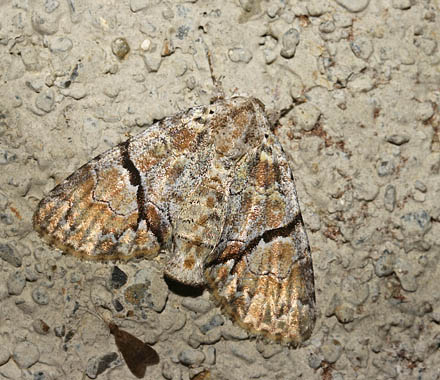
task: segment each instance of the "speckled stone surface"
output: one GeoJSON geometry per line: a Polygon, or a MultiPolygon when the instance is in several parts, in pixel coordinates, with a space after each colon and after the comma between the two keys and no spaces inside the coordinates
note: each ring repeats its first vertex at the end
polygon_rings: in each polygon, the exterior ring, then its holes
{"type": "Polygon", "coordinates": [[[103,379],[132,378],[104,322],[87,311],[109,318],[120,327],[151,345],[160,354],[161,363],[148,368],[145,378],[154,379],[212,379],[439,379],[440,301],[438,291],[440,248],[440,99],[439,2],[396,0],[386,2],[358,1],[214,1],[165,2],[138,0],[91,2],[79,0],[13,1],[0,4],[0,326],[0,379],[103,379]],[[143,130],[154,121],[198,105],[208,104],[216,92],[211,79],[205,50],[212,52],[214,70],[227,97],[237,94],[261,99],[292,166],[313,257],[318,318],[312,337],[297,350],[251,338],[217,309],[206,291],[192,292],[162,280],[163,259],[122,263],[93,263],[66,256],[44,244],[32,229],[32,215],[40,198],[68,175],[99,153],[143,130]]]}

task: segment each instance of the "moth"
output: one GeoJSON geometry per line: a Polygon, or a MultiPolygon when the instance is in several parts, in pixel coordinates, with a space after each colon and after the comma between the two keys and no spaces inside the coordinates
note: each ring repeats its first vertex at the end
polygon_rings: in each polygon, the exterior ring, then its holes
{"type": "Polygon", "coordinates": [[[138,378],[143,378],[145,374],[147,365],[148,366],[154,365],[159,363],[159,354],[150,346],[131,334],[121,329],[115,324],[112,322],[108,322],[108,327],[115,340],[115,343],[122,355],[130,371],[138,378]]]}
{"type": "Polygon", "coordinates": [[[195,107],[155,123],[144,131],[91,160],[56,187],[40,202],[33,218],[34,228],[47,242],[69,254],[88,260],[128,260],[135,257],[153,258],[160,252],[166,252],[167,262],[164,272],[169,278],[190,286],[207,286],[217,302],[232,319],[251,333],[294,345],[301,343],[311,335],[315,321],[315,298],[312,259],[291,170],[284,152],[271,128],[263,105],[258,99],[238,96],[228,99],[218,99],[210,105],[195,107]]]}
{"type": "Polygon", "coordinates": [[[158,353],[149,345],[133,335],[122,329],[113,322],[107,320],[98,313],[96,315],[89,310],[84,309],[89,313],[95,316],[104,322],[107,326],[111,334],[114,337],[115,343],[123,357],[131,373],[138,378],[144,378],[147,366],[150,366],[158,364],[160,360],[158,353]]]}

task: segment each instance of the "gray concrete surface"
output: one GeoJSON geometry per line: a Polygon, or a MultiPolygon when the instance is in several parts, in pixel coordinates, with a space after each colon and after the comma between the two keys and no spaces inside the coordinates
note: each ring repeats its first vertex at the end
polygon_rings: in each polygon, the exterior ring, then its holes
{"type": "Polygon", "coordinates": [[[440,53],[439,49],[440,11],[438,0],[233,1],[81,0],[1,0],[0,6],[0,379],[134,379],[121,358],[104,322],[84,310],[97,311],[156,348],[162,363],[147,370],[146,379],[190,380],[205,369],[212,379],[440,379],[440,305],[438,280],[440,276],[440,53]],[[215,71],[227,96],[244,93],[261,99],[277,125],[276,132],[290,158],[313,253],[318,311],[318,320],[312,337],[302,348],[294,349],[250,339],[247,333],[230,322],[211,302],[207,291],[193,297],[171,291],[162,278],[162,259],[116,264],[82,262],[46,246],[32,229],[31,217],[39,199],[74,170],[98,154],[146,128],[153,121],[200,104],[207,104],[215,93],[206,58],[206,48],[211,52],[215,71]],[[131,50],[126,54],[126,46],[116,39],[123,37],[131,50]]]}

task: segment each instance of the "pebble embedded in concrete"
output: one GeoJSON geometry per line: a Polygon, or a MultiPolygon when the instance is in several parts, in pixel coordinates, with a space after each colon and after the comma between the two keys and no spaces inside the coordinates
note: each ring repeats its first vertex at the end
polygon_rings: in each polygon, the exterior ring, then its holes
{"type": "Polygon", "coordinates": [[[221,326],[224,324],[224,317],[219,314],[216,314],[210,319],[208,323],[204,324],[200,327],[200,331],[204,334],[205,334],[210,330],[211,330],[216,327],[221,326]]]}
{"type": "Polygon", "coordinates": [[[393,273],[394,271],[395,259],[395,255],[391,252],[387,250],[384,250],[382,254],[377,261],[375,265],[375,272],[377,276],[382,277],[387,276],[393,273]]]}
{"type": "Polygon", "coordinates": [[[204,353],[198,350],[190,348],[188,348],[183,350],[178,354],[178,358],[181,363],[186,366],[198,366],[205,360],[205,356],[204,353]]]}
{"type": "Polygon", "coordinates": [[[123,59],[128,54],[130,50],[130,46],[125,38],[119,37],[112,41],[111,48],[114,55],[120,59],[123,59]]]}
{"type": "Polygon", "coordinates": [[[416,109],[417,119],[424,122],[430,119],[434,114],[434,108],[431,102],[423,102],[418,105],[416,109]]]}
{"type": "Polygon", "coordinates": [[[36,363],[37,363],[40,357],[40,352],[35,344],[25,341],[19,343],[14,347],[13,352],[13,356],[14,360],[20,368],[25,369],[32,367],[36,363]]]}
{"type": "Polygon", "coordinates": [[[57,53],[63,53],[67,52],[72,49],[73,45],[72,40],[66,37],[58,37],[53,39],[52,39],[49,44],[49,48],[52,52],[57,53]]]}
{"type": "Polygon", "coordinates": [[[353,52],[356,56],[357,57],[366,60],[368,60],[373,53],[373,45],[370,39],[369,39],[365,37],[360,37],[352,41],[350,45],[353,52]]]}
{"type": "Polygon", "coordinates": [[[38,33],[42,35],[52,35],[56,33],[59,29],[58,19],[54,17],[50,17],[49,15],[44,15],[33,12],[31,19],[31,23],[34,30],[38,33]]]}
{"type": "Polygon", "coordinates": [[[321,366],[323,359],[321,355],[318,355],[314,353],[311,353],[308,358],[308,362],[309,366],[313,369],[317,369],[321,366]]]}
{"type": "Polygon", "coordinates": [[[353,321],[354,320],[355,310],[353,306],[347,303],[343,302],[336,306],[335,309],[334,313],[337,318],[339,322],[345,324],[353,321]]]}
{"type": "Polygon", "coordinates": [[[396,202],[396,191],[395,186],[391,185],[387,185],[385,189],[384,198],[384,203],[386,210],[390,212],[394,211],[395,206],[396,202]]]}
{"type": "Polygon", "coordinates": [[[46,113],[48,113],[52,111],[54,107],[55,101],[54,93],[52,89],[47,89],[38,94],[35,101],[35,103],[36,107],[46,113]]]}
{"type": "Polygon", "coordinates": [[[402,10],[406,10],[410,8],[412,5],[412,4],[411,0],[393,0],[392,3],[393,8],[402,10]]]}
{"type": "Polygon", "coordinates": [[[40,319],[37,319],[33,321],[32,325],[34,329],[38,334],[42,335],[46,335],[49,333],[50,329],[50,327],[44,321],[40,319]]]}
{"type": "Polygon", "coordinates": [[[325,361],[329,363],[335,363],[340,357],[342,353],[343,349],[342,345],[341,344],[338,340],[334,339],[330,339],[320,347],[321,352],[325,361]]]}
{"type": "Polygon", "coordinates": [[[90,358],[87,364],[86,373],[89,378],[94,379],[104,372],[108,369],[118,364],[119,360],[118,354],[116,352],[112,352],[107,354],[96,357],[90,358]]]}
{"type": "Polygon", "coordinates": [[[300,36],[299,32],[295,28],[291,28],[284,33],[282,37],[281,44],[282,42],[282,48],[280,52],[281,56],[288,59],[292,58],[295,55],[296,49],[300,41],[300,36]]]}
{"type": "Polygon", "coordinates": [[[369,288],[368,283],[361,283],[358,279],[351,276],[347,276],[343,281],[341,286],[342,294],[341,294],[345,300],[352,304],[352,305],[359,306],[365,303],[368,298],[369,294],[369,288]]]}
{"type": "Polygon", "coordinates": [[[132,12],[138,12],[143,10],[147,8],[150,3],[150,1],[148,0],[130,0],[130,8],[132,12]]]}
{"type": "Polygon", "coordinates": [[[1,345],[0,348],[0,366],[2,366],[6,363],[7,363],[11,356],[11,355],[7,347],[3,345],[1,345]]]}
{"type": "Polygon", "coordinates": [[[368,346],[357,341],[353,340],[349,342],[344,348],[345,355],[354,367],[362,368],[366,368],[368,364],[369,357],[369,353],[368,346]]]}
{"type": "Polygon", "coordinates": [[[312,104],[308,103],[304,103],[299,105],[295,107],[292,113],[292,119],[295,124],[300,128],[305,131],[311,131],[316,125],[321,114],[320,110],[312,104]]]}
{"type": "Polygon", "coordinates": [[[322,22],[319,27],[319,30],[324,33],[331,33],[335,31],[336,27],[333,21],[325,21],[327,22],[322,22]]]}
{"type": "Polygon", "coordinates": [[[372,178],[362,174],[353,180],[354,191],[355,198],[359,200],[372,201],[376,198],[379,192],[379,188],[372,178]]]}
{"type": "Polygon", "coordinates": [[[389,176],[393,174],[395,170],[395,166],[393,158],[389,157],[387,157],[380,160],[377,165],[377,172],[380,177],[389,176]]]}
{"type": "Polygon", "coordinates": [[[243,340],[248,338],[248,335],[246,331],[238,326],[227,324],[223,326],[222,331],[222,335],[224,339],[229,340],[243,340]]]}
{"type": "Polygon", "coordinates": [[[22,260],[20,256],[17,253],[15,248],[9,244],[1,244],[0,242],[0,258],[14,267],[19,268],[22,264],[22,260]]]}
{"type": "Polygon", "coordinates": [[[236,48],[229,49],[228,54],[229,59],[233,62],[238,63],[248,63],[252,60],[253,56],[251,51],[245,48],[240,47],[236,47],[236,48]]]}
{"type": "Polygon", "coordinates": [[[209,346],[211,347],[205,347],[203,351],[205,356],[205,358],[204,363],[207,365],[214,365],[216,361],[216,351],[215,347],[209,346]]]}
{"type": "Polygon", "coordinates": [[[158,52],[148,52],[143,55],[143,60],[146,68],[149,73],[153,73],[159,71],[162,61],[162,57],[160,53],[158,52]]]}
{"type": "Polygon", "coordinates": [[[398,258],[394,265],[394,271],[399,279],[401,285],[404,290],[410,292],[414,292],[417,290],[418,286],[414,272],[414,268],[408,261],[398,258]]]}
{"type": "Polygon", "coordinates": [[[290,93],[291,97],[295,100],[299,100],[303,95],[304,91],[304,84],[303,84],[301,79],[298,75],[294,74],[291,76],[292,84],[291,82],[290,93]]]}
{"type": "Polygon", "coordinates": [[[124,290],[125,299],[132,304],[148,306],[157,312],[161,312],[165,307],[168,297],[169,290],[163,278],[163,275],[157,269],[150,267],[137,271],[135,278],[135,283],[124,290]]]}
{"type": "Polygon", "coordinates": [[[360,12],[366,9],[369,4],[369,0],[336,0],[337,3],[349,11],[355,13],[360,12]]]}
{"type": "Polygon", "coordinates": [[[13,271],[8,277],[7,283],[8,293],[11,295],[21,295],[26,284],[26,279],[24,273],[21,271],[13,271]]]}
{"type": "Polygon", "coordinates": [[[387,136],[387,141],[395,145],[399,146],[404,144],[410,141],[410,137],[406,135],[405,135],[394,134],[388,137],[387,136]]]}
{"type": "Polygon", "coordinates": [[[40,305],[47,305],[49,302],[49,295],[47,291],[44,287],[36,287],[32,292],[32,298],[34,301],[36,303],[40,305]]]}
{"type": "Polygon", "coordinates": [[[117,289],[121,288],[122,286],[126,284],[128,277],[126,273],[117,266],[114,266],[111,275],[111,284],[112,288],[117,289]]]}
{"type": "Polygon", "coordinates": [[[201,298],[193,298],[187,297],[189,298],[185,298],[182,302],[182,305],[189,310],[190,310],[197,313],[204,314],[208,312],[213,306],[213,304],[209,301],[205,299],[201,298]]]}
{"type": "Polygon", "coordinates": [[[59,6],[59,1],[57,0],[45,0],[44,4],[45,8],[45,10],[47,13],[51,13],[55,11],[59,6]]]}

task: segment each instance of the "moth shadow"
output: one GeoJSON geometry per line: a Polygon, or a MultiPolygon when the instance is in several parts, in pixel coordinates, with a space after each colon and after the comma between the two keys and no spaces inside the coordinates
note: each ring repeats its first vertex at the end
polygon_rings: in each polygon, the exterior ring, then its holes
{"type": "Polygon", "coordinates": [[[185,297],[198,297],[202,295],[205,288],[202,286],[196,286],[186,285],[178,282],[164,275],[164,279],[170,291],[180,296],[185,297]]]}

